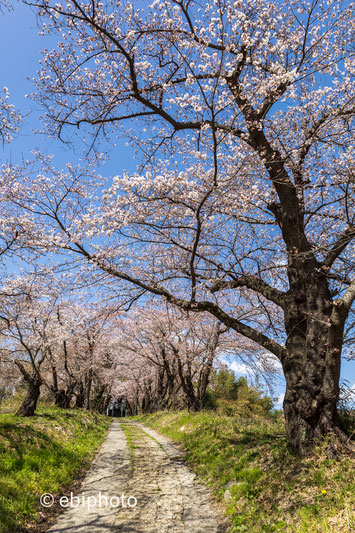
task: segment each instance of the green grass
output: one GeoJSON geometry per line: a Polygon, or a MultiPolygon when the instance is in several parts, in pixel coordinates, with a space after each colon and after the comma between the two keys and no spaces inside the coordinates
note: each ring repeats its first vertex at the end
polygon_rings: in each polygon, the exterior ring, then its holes
{"type": "Polygon", "coordinates": [[[60,495],[83,469],[89,465],[104,437],[110,422],[106,417],[81,410],[67,410],[41,405],[33,418],[21,418],[9,413],[0,415],[0,533],[14,533],[34,525],[49,515],[39,504],[39,498],[42,493],[50,492],[55,496],[60,495]]]}
{"type": "Polygon", "coordinates": [[[212,487],[217,498],[222,501],[231,520],[231,532],[266,533],[276,532],[299,533],[317,532],[321,533],[348,532],[355,530],[355,523],[352,511],[355,505],[355,485],[353,479],[354,460],[347,456],[337,460],[328,458],[325,452],[325,444],[316,449],[309,457],[302,458],[292,453],[286,438],[282,416],[256,416],[247,418],[227,416],[211,412],[189,413],[183,412],[163,412],[136,417],[140,421],[183,445],[187,451],[187,458],[191,466],[207,484],[212,487]]]}
{"type": "Polygon", "coordinates": [[[128,444],[130,454],[131,462],[131,467],[133,473],[135,469],[134,450],[134,445],[131,433],[131,428],[127,427],[126,425],[122,424],[121,427],[125,435],[127,444],[128,444]]]}

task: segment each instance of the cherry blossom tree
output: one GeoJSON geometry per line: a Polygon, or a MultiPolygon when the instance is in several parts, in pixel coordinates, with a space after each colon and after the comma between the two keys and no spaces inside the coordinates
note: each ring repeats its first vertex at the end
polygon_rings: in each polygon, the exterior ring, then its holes
{"type": "MultiPolygon", "coordinates": [[[[212,371],[217,368],[219,358],[223,356],[224,360],[229,356],[236,362],[242,356],[252,352],[255,357],[259,355],[253,345],[245,339],[242,343],[233,330],[226,327],[207,313],[199,314],[184,311],[163,302],[152,302],[137,307],[125,315],[118,315],[112,331],[114,347],[111,380],[116,382],[114,389],[116,396],[126,396],[131,413],[150,412],[160,409],[181,408],[197,411],[205,407],[206,393],[212,371]]],[[[265,355],[259,359],[264,363],[264,370],[277,371],[270,358],[265,355]]]]}
{"type": "Polygon", "coordinates": [[[76,406],[96,409],[100,410],[104,410],[109,398],[109,390],[110,381],[115,378],[107,375],[106,370],[111,368],[112,349],[111,342],[113,309],[106,306],[96,304],[79,307],[74,306],[73,311],[77,314],[78,324],[74,333],[74,363],[78,369],[77,376],[78,392],[76,396],[76,406]]]}
{"type": "Polygon", "coordinates": [[[60,302],[53,311],[51,318],[51,329],[47,332],[48,354],[42,371],[43,381],[47,388],[54,397],[54,404],[62,408],[69,408],[78,382],[80,370],[80,363],[76,354],[73,350],[73,344],[76,345],[75,326],[76,322],[74,313],[70,313],[69,305],[64,302],[60,302]],[[74,371],[73,364],[77,372],[74,371]]]}
{"type": "Polygon", "coordinates": [[[47,333],[48,353],[42,373],[44,383],[54,396],[56,405],[63,408],[67,408],[73,405],[73,397],[75,407],[104,411],[108,400],[110,385],[115,376],[111,376],[106,371],[112,368],[111,358],[112,354],[112,325],[113,309],[99,303],[91,304],[84,301],[66,300],[62,299],[56,306],[51,317],[51,328],[47,333]]]}
{"type": "Polygon", "coordinates": [[[43,380],[41,373],[41,368],[48,354],[49,346],[47,337],[50,318],[53,308],[53,302],[45,298],[36,296],[35,291],[31,291],[29,285],[25,286],[21,292],[21,285],[17,284],[18,288],[17,293],[12,292],[1,298],[0,332],[1,344],[1,352],[7,359],[12,360],[21,374],[23,379],[27,385],[27,393],[17,413],[20,417],[34,416],[43,380]]]}
{"type": "Polygon", "coordinates": [[[141,363],[137,365],[146,369],[145,373],[139,372],[139,380],[136,373],[132,373],[133,382],[138,388],[135,395],[135,401],[141,411],[152,411],[182,404],[190,410],[199,410],[204,406],[205,395],[215,358],[222,349],[226,351],[231,342],[222,339],[227,329],[207,315],[199,316],[181,311],[171,306],[163,306],[152,305],[137,309],[121,322],[121,333],[118,339],[118,350],[121,357],[125,353],[128,357],[128,366],[132,366],[132,359],[138,359],[141,363]]]}
{"type": "Polygon", "coordinates": [[[31,216],[45,215],[48,221],[47,242],[76,253],[113,280],[159,296],[187,311],[209,312],[223,324],[280,359],[287,384],[284,405],[287,432],[292,445],[301,451],[322,435],[334,435],[345,442],[337,414],[341,354],[346,321],[355,296],[350,247],[354,234],[351,128],[354,94],[351,79],[351,5],[339,0],[277,3],[260,0],[208,0],[203,4],[190,0],[155,0],[142,6],[128,1],[55,2],[39,0],[33,3],[44,22],[43,31],[58,32],[61,40],[55,50],[45,53],[37,83],[37,99],[45,106],[45,131],[64,139],[71,126],[79,130],[93,149],[100,140],[124,136],[144,155],[135,175],[115,176],[93,197],[78,190],[85,182],[65,174],[52,186],[50,202],[40,188],[31,193],[31,216]]]}
{"type": "Polygon", "coordinates": [[[78,295],[68,300],[67,285],[44,270],[38,275],[19,276],[8,281],[2,288],[0,294],[1,309],[0,318],[0,359],[7,371],[16,369],[27,386],[27,394],[18,412],[22,416],[32,416],[35,412],[41,389],[45,388],[59,407],[67,408],[73,405],[104,411],[114,376],[110,376],[109,371],[113,366],[112,324],[113,310],[98,301],[90,304],[78,295]]]}

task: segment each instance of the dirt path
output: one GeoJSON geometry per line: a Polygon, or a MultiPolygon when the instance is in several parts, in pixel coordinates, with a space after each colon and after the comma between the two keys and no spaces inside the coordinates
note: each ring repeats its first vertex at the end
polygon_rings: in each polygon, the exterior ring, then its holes
{"type": "Polygon", "coordinates": [[[225,522],[218,508],[211,498],[209,490],[201,484],[184,463],[182,450],[171,441],[156,432],[130,420],[121,419],[123,430],[118,419],[114,419],[109,434],[85,479],[77,495],[80,500],[73,500],[74,505],[80,503],[75,507],[70,504],[70,494],[68,508],[61,515],[54,526],[49,529],[47,533],[194,533],[210,532],[219,533],[227,531],[225,522]]]}

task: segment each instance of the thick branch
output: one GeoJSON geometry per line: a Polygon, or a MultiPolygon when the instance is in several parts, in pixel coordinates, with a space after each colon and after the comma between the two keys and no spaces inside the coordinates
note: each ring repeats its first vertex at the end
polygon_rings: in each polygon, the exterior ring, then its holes
{"type": "Polygon", "coordinates": [[[29,383],[34,380],[33,379],[33,378],[27,371],[20,361],[16,360],[14,362],[15,364],[19,369],[23,376],[26,382],[27,381],[29,383]]]}
{"type": "Polygon", "coordinates": [[[344,295],[341,299],[334,300],[333,305],[333,309],[331,318],[334,325],[339,326],[343,326],[347,318],[353,303],[355,299],[355,278],[346,291],[344,295]]]}
{"type": "Polygon", "coordinates": [[[349,311],[355,299],[355,279],[354,279],[346,291],[342,299],[342,303],[348,312],[349,311]]]}
{"type": "Polygon", "coordinates": [[[286,295],[285,293],[271,286],[262,280],[258,279],[253,276],[249,275],[243,275],[237,279],[228,281],[218,280],[214,282],[210,288],[210,291],[213,293],[217,292],[221,290],[229,289],[233,289],[242,287],[246,287],[259,293],[267,299],[273,302],[283,308],[286,303],[285,297],[286,295]]]}
{"type": "Polygon", "coordinates": [[[333,246],[327,255],[322,263],[322,266],[331,267],[335,261],[340,255],[346,247],[352,240],[355,236],[355,227],[349,227],[342,233],[333,246]]]}

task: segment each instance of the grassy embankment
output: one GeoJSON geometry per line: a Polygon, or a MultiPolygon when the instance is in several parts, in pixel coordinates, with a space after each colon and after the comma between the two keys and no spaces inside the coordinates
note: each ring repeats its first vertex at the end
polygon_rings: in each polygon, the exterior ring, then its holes
{"type": "Polygon", "coordinates": [[[217,498],[223,502],[231,519],[232,532],[265,533],[271,532],[306,533],[312,532],[327,533],[355,531],[355,523],[352,511],[355,506],[355,487],[353,474],[354,462],[349,456],[338,460],[326,458],[325,445],[320,447],[309,457],[301,458],[292,453],[287,443],[282,416],[252,416],[248,418],[219,414],[209,411],[190,414],[186,412],[162,412],[135,418],[183,445],[187,451],[187,459],[192,467],[206,483],[212,487],[217,498]]]}
{"type": "MultiPolygon", "coordinates": [[[[6,403],[0,406],[0,533],[13,533],[30,529],[48,518],[50,511],[41,507],[39,503],[39,496],[44,493],[50,493],[56,496],[66,492],[73,480],[88,466],[106,434],[109,423],[106,417],[81,410],[65,410],[43,405],[38,408],[37,415],[31,418],[21,418],[9,413],[1,414],[10,408],[6,403]]],[[[16,406],[12,405],[10,409],[14,411],[16,406]]]]}

